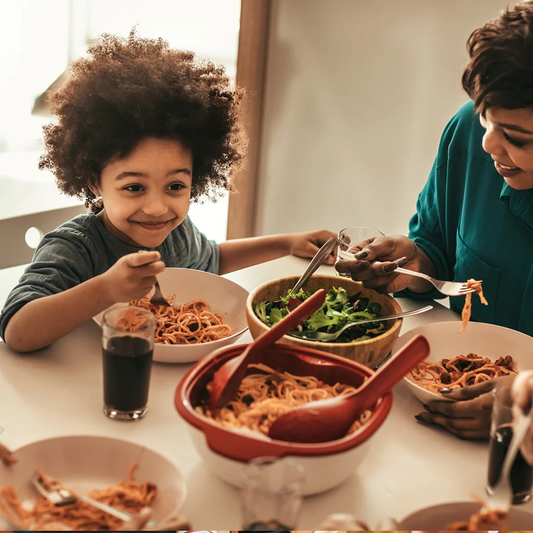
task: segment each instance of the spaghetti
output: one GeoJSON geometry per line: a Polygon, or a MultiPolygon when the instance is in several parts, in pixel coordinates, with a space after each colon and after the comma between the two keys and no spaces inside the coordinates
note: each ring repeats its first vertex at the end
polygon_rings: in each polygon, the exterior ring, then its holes
{"type": "MultiPolygon", "coordinates": [[[[62,506],[56,506],[41,496],[36,502],[32,510],[28,510],[24,508],[13,486],[2,486],[0,490],[0,510],[10,521],[19,525],[24,529],[47,530],[55,531],[59,528],[82,531],[101,531],[117,530],[125,522],[86,503],[80,501],[62,506]]],[[[152,503],[157,494],[157,488],[155,484],[148,482],[139,483],[134,481],[133,473],[139,463],[134,463],[129,469],[126,481],[121,482],[104,489],[94,489],[88,494],[91,498],[119,509],[136,514],[152,503]]],[[[46,487],[52,489],[57,489],[62,487],[60,482],[49,477],[40,470],[40,475],[46,487]]]]}
{"type": "Polygon", "coordinates": [[[423,361],[412,370],[410,374],[412,381],[425,389],[438,394],[440,388],[456,389],[475,384],[497,377],[518,374],[513,358],[509,355],[498,358],[494,363],[488,358],[479,356],[473,353],[465,355],[460,355],[451,359],[442,359],[440,363],[431,363],[427,361],[423,361]]]}
{"type": "MultiPolygon", "coordinates": [[[[224,407],[213,412],[206,407],[198,406],[195,410],[220,425],[231,429],[238,428],[246,428],[257,431],[267,435],[273,421],[296,406],[314,401],[336,397],[354,391],[355,387],[338,383],[331,385],[325,384],[313,376],[302,377],[293,375],[287,372],[279,372],[263,364],[253,364],[248,366],[257,369],[259,373],[249,374],[242,380],[236,400],[230,402],[224,407]]],[[[371,411],[367,410],[362,415],[351,427],[347,434],[353,433],[368,421],[371,416],[371,411]]],[[[208,392],[211,384],[207,385],[208,392]]]]}
{"type": "MultiPolygon", "coordinates": [[[[465,295],[465,301],[462,312],[462,327],[459,331],[460,333],[464,331],[470,319],[471,314],[472,302],[472,293],[470,292],[465,295]]],[[[483,281],[478,281],[473,279],[469,279],[466,283],[466,287],[469,289],[473,289],[479,296],[481,303],[485,305],[489,305],[483,294],[483,291],[481,285],[483,281]]]]}
{"type": "Polygon", "coordinates": [[[475,495],[472,497],[481,504],[481,508],[466,521],[459,521],[449,524],[447,530],[464,531],[484,531],[505,529],[507,526],[508,513],[503,510],[496,510],[489,508],[483,500],[475,495]]]}
{"type": "MultiPolygon", "coordinates": [[[[232,328],[225,323],[222,315],[211,312],[209,304],[203,300],[197,299],[184,304],[169,307],[153,305],[147,296],[139,299],[131,301],[130,305],[150,310],[156,317],[155,343],[164,344],[196,344],[210,342],[226,338],[232,334],[232,328]]],[[[143,326],[144,320],[133,309],[122,312],[120,320],[126,329],[135,330],[143,326]]],[[[168,302],[173,304],[173,298],[168,302]]]]}

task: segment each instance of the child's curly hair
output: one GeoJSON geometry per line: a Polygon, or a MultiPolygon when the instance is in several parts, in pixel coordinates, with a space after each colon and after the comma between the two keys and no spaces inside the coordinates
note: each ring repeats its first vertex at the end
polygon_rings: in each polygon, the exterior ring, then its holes
{"type": "Polygon", "coordinates": [[[463,72],[462,81],[463,87],[475,104],[476,108],[483,114],[488,107],[499,107],[507,109],[533,108],[533,1],[523,1],[502,11],[499,17],[472,32],[466,45],[471,60],[463,72]]]}
{"type": "Polygon", "coordinates": [[[133,29],[127,39],[103,33],[89,48],[90,58],[79,59],[70,66],[69,82],[51,97],[52,112],[59,118],[57,124],[44,125],[45,153],[40,157],[39,168],[54,172],[59,189],[69,195],[85,199],[88,207],[97,210],[93,204],[95,197],[89,187],[99,183],[101,172],[106,165],[129,154],[144,137],[170,138],[178,140],[191,149],[193,157],[193,174],[191,198],[196,199],[204,194],[215,200],[223,190],[231,190],[231,177],[243,162],[246,138],[240,119],[240,104],[243,95],[241,89],[233,89],[223,67],[217,67],[213,63],[196,61],[193,52],[170,50],[167,41],[138,38],[133,29]]]}

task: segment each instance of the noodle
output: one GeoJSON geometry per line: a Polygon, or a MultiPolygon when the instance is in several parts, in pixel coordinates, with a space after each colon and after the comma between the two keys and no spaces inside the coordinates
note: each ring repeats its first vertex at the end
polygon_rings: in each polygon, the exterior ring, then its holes
{"type": "Polygon", "coordinates": [[[501,376],[510,375],[515,375],[519,372],[515,368],[515,364],[511,356],[501,357],[494,362],[488,358],[484,358],[473,353],[465,355],[460,355],[452,359],[442,359],[441,364],[423,361],[412,370],[410,375],[413,382],[427,390],[436,393],[442,388],[457,389],[501,376]]]}
{"type": "MultiPolygon", "coordinates": [[[[467,326],[470,319],[472,303],[471,302],[472,297],[472,293],[470,292],[465,295],[465,301],[464,306],[462,312],[462,327],[459,331],[459,333],[463,332],[467,326]]],[[[479,296],[481,303],[485,305],[489,305],[483,294],[481,285],[482,281],[478,281],[473,279],[469,279],[466,283],[467,289],[473,289],[479,296]]]]}
{"type": "MultiPolygon", "coordinates": [[[[31,528],[37,530],[57,530],[59,525],[64,529],[94,531],[102,531],[116,530],[125,522],[84,502],[78,501],[74,503],[62,506],[56,506],[42,496],[37,500],[32,510],[27,510],[23,507],[15,490],[12,486],[2,486],[0,490],[0,511],[11,521],[18,524],[26,529],[31,528]]],[[[138,483],[133,480],[133,473],[139,463],[133,463],[128,472],[127,480],[116,484],[104,489],[94,489],[88,494],[91,498],[119,509],[135,514],[151,504],[157,494],[157,487],[152,483],[148,482],[138,483]]],[[[46,487],[52,489],[62,488],[61,482],[47,476],[40,469],[39,473],[46,487]]]]}
{"type": "MultiPolygon", "coordinates": [[[[242,380],[236,400],[230,402],[224,407],[213,412],[206,407],[196,407],[195,410],[220,425],[229,428],[246,428],[257,431],[267,435],[273,421],[296,406],[315,401],[334,397],[354,391],[355,387],[338,383],[332,386],[325,384],[313,376],[302,377],[293,375],[287,372],[278,372],[263,364],[251,364],[248,368],[255,368],[262,372],[248,375],[242,380]]],[[[366,410],[358,420],[354,422],[347,434],[354,432],[369,420],[371,414],[371,410],[366,410]]],[[[210,383],[207,388],[210,389],[210,383]]]]}
{"type": "Polygon", "coordinates": [[[483,531],[505,529],[507,523],[508,513],[503,510],[494,510],[488,507],[486,503],[480,498],[473,494],[473,498],[481,504],[481,508],[468,519],[470,520],[453,522],[447,526],[447,530],[468,531],[483,531]]]}
{"type": "MultiPolygon", "coordinates": [[[[130,305],[150,310],[156,317],[155,343],[164,344],[197,344],[215,341],[229,336],[232,332],[231,326],[225,324],[223,315],[212,313],[207,302],[199,299],[180,305],[168,307],[152,305],[148,297],[144,297],[139,299],[131,301],[130,305]]],[[[133,330],[141,328],[144,322],[134,309],[123,311],[119,320],[128,329],[133,330]]],[[[169,303],[173,304],[173,298],[169,303]]]]}

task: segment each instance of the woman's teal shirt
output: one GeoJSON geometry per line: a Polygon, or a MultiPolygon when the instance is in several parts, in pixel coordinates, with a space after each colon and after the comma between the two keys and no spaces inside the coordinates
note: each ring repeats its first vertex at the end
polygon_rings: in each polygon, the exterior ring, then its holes
{"type": "MultiPolygon", "coordinates": [[[[507,326],[533,336],[533,189],[521,191],[512,189],[497,172],[491,156],[482,149],[482,138],[485,132],[474,109],[473,102],[463,106],[447,126],[442,136],[438,153],[428,180],[418,199],[416,213],[409,223],[409,235],[428,255],[436,265],[438,279],[465,281],[470,278],[483,281],[483,290],[489,305],[482,305],[475,294],[472,299],[472,320],[507,326]]],[[[465,297],[454,297],[449,299],[451,308],[461,313],[465,297]]],[[[439,293],[416,294],[409,291],[403,291],[413,297],[439,297],[439,293]]]]}

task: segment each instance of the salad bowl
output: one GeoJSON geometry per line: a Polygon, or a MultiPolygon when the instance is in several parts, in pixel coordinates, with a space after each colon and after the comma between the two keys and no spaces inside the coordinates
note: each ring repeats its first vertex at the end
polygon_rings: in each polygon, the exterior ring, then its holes
{"type": "MultiPolygon", "coordinates": [[[[319,350],[341,356],[362,364],[371,368],[376,368],[391,351],[399,335],[402,323],[402,319],[381,322],[384,327],[383,332],[372,338],[358,339],[348,342],[325,342],[319,342],[286,335],[277,342],[319,350]]],[[[379,304],[380,314],[384,316],[400,313],[402,310],[398,302],[391,296],[363,287],[362,283],[343,277],[333,275],[315,274],[303,286],[304,291],[313,293],[319,289],[345,289],[349,297],[359,294],[360,299],[368,299],[369,304],[379,304]]],[[[268,330],[270,326],[263,322],[256,312],[257,304],[264,302],[277,302],[281,297],[285,296],[298,280],[298,275],[273,280],[265,283],[253,290],[249,295],[246,302],[246,317],[250,332],[254,339],[268,330]]]]}

